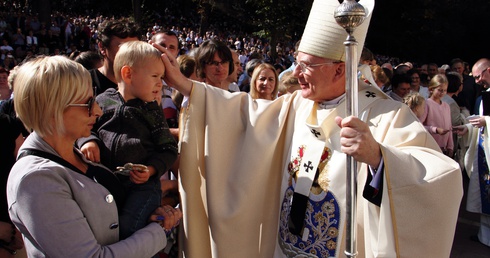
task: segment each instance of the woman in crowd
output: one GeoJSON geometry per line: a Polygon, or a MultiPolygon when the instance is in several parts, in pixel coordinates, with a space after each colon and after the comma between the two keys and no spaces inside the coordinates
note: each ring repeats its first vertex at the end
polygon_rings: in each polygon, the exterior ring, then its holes
{"type": "Polygon", "coordinates": [[[267,63],[262,63],[255,68],[252,74],[251,80],[250,93],[251,97],[255,99],[260,99],[273,100],[277,98],[278,90],[279,90],[278,85],[278,75],[276,69],[271,64],[267,63]]]}
{"type": "Polygon", "coordinates": [[[451,118],[452,126],[462,125],[466,123],[465,118],[471,114],[468,113],[463,114],[461,109],[453,97],[457,97],[462,90],[463,86],[463,81],[462,77],[459,73],[455,72],[448,72],[446,75],[448,82],[447,93],[442,99],[442,101],[447,103],[450,107],[451,118]]]}
{"type": "Polygon", "coordinates": [[[232,54],[230,49],[226,45],[225,43],[214,39],[205,41],[199,48],[195,57],[197,67],[196,68],[198,77],[202,78],[205,83],[220,88],[224,90],[228,90],[229,83],[226,79],[233,71],[234,67],[232,54]]]}
{"type": "MultiPolygon", "coordinates": [[[[448,82],[447,94],[442,98],[442,101],[448,104],[450,108],[451,122],[453,127],[466,124],[466,117],[470,116],[470,115],[466,108],[461,108],[458,104],[455,99],[462,90],[463,86],[463,77],[459,73],[455,72],[448,72],[446,75],[448,82]]],[[[461,158],[464,158],[464,154],[466,151],[466,138],[458,137],[456,130],[452,132],[454,147],[454,159],[459,162],[461,158]]]]}
{"type": "Polygon", "coordinates": [[[115,175],[106,168],[85,159],[81,152],[73,147],[76,139],[88,136],[95,121],[101,114],[101,109],[94,100],[90,73],[81,65],[62,56],[55,56],[35,59],[22,65],[17,74],[14,103],[16,112],[25,125],[33,131],[25,141],[20,150],[18,160],[13,167],[8,180],[7,189],[9,212],[12,221],[24,236],[24,243],[29,257],[151,257],[166,246],[166,235],[178,222],[182,215],[180,211],[169,206],[159,207],[148,220],[160,223],[150,223],[125,240],[119,241],[118,207],[123,207],[124,195],[115,175]]]}
{"type": "Polygon", "coordinates": [[[410,86],[411,88],[411,92],[417,92],[421,94],[424,98],[428,98],[429,96],[429,91],[427,87],[428,86],[422,85],[421,81],[421,77],[420,72],[416,69],[411,69],[406,73],[410,76],[411,80],[411,84],[410,86]]]}

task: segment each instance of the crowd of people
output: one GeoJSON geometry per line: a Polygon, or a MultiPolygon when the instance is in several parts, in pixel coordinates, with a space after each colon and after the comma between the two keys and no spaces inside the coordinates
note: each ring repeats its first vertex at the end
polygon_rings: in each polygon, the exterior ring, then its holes
{"type": "MultiPolygon", "coordinates": [[[[115,18],[95,14],[85,15],[56,12],[51,15],[51,24],[40,21],[37,15],[29,12],[29,8],[25,6],[21,7],[12,3],[3,3],[0,19],[0,35],[2,40],[0,64],[8,70],[25,59],[33,55],[66,55],[73,59],[83,51],[97,51],[98,25],[106,20],[115,18]]],[[[216,24],[211,24],[209,31],[198,33],[199,23],[198,18],[191,15],[187,17],[176,17],[167,9],[160,17],[157,22],[145,25],[140,32],[141,39],[148,40],[158,31],[172,31],[176,33],[179,41],[178,52],[184,54],[201,44],[208,39],[217,39],[226,43],[246,56],[255,53],[278,68],[285,69],[292,63],[292,58],[294,40],[283,40],[275,47],[278,54],[277,60],[272,60],[271,47],[268,42],[249,33],[233,28],[229,28],[216,24]]],[[[244,66],[245,60],[241,58],[240,62],[244,66]]]]}
{"type": "MultiPolygon", "coordinates": [[[[342,42],[325,40],[333,34],[346,33],[333,20],[332,0],[315,0],[302,40],[281,42],[275,47],[262,39],[234,31],[213,29],[200,35],[192,22],[177,26],[157,22],[142,29],[128,18],[77,16],[54,13],[51,25],[40,22],[36,16],[14,9],[0,16],[1,49],[0,88],[2,120],[5,125],[8,166],[2,168],[6,196],[2,209],[5,214],[0,222],[0,251],[13,255],[25,246],[28,256],[177,257],[179,249],[188,257],[284,257],[312,254],[316,257],[338,257],[344,247],[346,221],[345,156],[350,155],[358,162],[359,222],[364,228],[358,232],[360,257],[373,257],[375,253],[384,252],[388,257],[449,256],[455,229],[462,189],[461,171],[466,171],[471,179],[471,211],[481,213],[480,230],[474,239],[490,247],[490,204],[486,202],[488,177],[486,127],[490,104],[483,92],[490,84],[490,60],[481,59],[470,68],[469,64],[456,57],[441,67],[433,63],[419,65],[380,55],[363,48],[359,63],[359,117],[345,117],[345,56],[342,42]],[[327,31],[317,31],[314,22],[330,25],[327,31]],[[436,211],[427,215],[427,206],[436,211]],[[271,57],[273,46],[278,55],[271,57]]],[[[367,29],[356,36],[362,46],[367,29]]],[[[362,0],[367,6],[374,5],[373,0],[362,0]]]]}

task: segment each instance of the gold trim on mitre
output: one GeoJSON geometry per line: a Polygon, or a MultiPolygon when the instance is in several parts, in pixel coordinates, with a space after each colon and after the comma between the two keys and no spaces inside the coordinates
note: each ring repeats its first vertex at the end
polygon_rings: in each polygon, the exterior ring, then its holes
{"type": "MultiPolygon", "coordinates": [[[[299,51],[312,55],[329,59],[345,61],[345,47],[342,43],[346,41],[348,35],[344,28],[338,25],[334,17],[335,10],[340,5],[338,0],[314,0],[307,23],[299,47],[299,51]]],[[[357,54],[359,60],[364,44],[374,6],[374,0],[360,0],[359,2],[365,9],[366,13],[366,17],[361,25],[355,29],[353,34],[358,43],[357,54]]]]}

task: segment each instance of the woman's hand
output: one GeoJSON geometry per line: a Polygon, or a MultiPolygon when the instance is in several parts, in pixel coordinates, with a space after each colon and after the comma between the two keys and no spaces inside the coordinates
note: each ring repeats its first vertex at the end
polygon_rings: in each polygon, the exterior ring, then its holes
{"type": "Polygon", "coordinates": [[[157,208],[151,216],[150,221],[158,222],[166,231],[170,231],[173,228],[179,225],[180,221],[182,217],[182,213],[180,209],[171,207],[172,206],[165,205],[165,206],[157,208]]]}

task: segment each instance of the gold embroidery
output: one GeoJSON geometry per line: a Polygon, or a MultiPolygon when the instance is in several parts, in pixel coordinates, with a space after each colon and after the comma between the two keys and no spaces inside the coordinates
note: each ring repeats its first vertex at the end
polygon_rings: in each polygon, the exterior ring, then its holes
{"type": "MultiPolygon", "coordinates": [[[[323,151],[314,181],[311,188],[311,192],[317,195],[323,191],[327,193],[330,180],[328,179],[328,175],[327,165],[331,157],[332,153],[328,147],[324,147],[323,151]]],[[[289,185],[292,185],[292,178],[297,179],[299,168],[301,164],[304,153],[306,150],[306,145],[301,145],[298,149],[297,156],[293,160],[289,162],[288,169],[290,176],[288,181],[289,185]]]]}
{"type": "Polygon", "coordinates": [[[318,165],[318,169],[320,172],[318,178],[318,183],[322,190],[326,192],[328,191],[328,188],[330,180],[329,181],[327,173],[328,175],[327,165],[330,159],[332,154],[330,149],[326,146],[323,151],[322,158],[321,156],[319,167],[318,165]]]}

